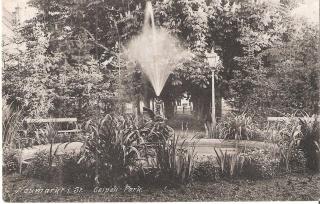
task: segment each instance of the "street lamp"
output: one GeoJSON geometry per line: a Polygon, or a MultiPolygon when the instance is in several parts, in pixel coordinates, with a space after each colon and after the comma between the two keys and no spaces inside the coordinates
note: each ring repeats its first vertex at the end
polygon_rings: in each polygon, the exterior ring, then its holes
{"type": "Polygon", "coordinates": [[[219,57],[214,51],[213,48],[210,53],[206,52],[205,54],[208,61],[209,65],[212,69],[212,105],[212,111],[211,115],[212,121],[211,134],[208,136],[213,137],[215,134],[216,125],[215,108],[215,90],[214,83],[215,85],[214,69],[218,63],[219,57]]]}

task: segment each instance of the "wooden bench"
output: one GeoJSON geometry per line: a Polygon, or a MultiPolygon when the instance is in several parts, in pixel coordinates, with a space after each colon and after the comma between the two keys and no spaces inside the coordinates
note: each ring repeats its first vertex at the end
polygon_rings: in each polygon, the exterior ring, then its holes
{"type": "MultiPolygon", "coordinates": [[[[43,119],[39,118],[41,119],[27,119],[25,120],[27,124],[38,123],[67,123],[65,122],[71,123],[75,123],[77,122],[77,118],[49,118],[43,119]]],[[[76,128],[71,130],[59,130],[58,133],[74,133],[81,132],[81,129],[78,129],[76,124],[76,128]]]]}
{"type": "MultiPolygon", "coordinates": [[[[82,131],[81,129],[78,129],[77,124],[77,118],[44,118],[32,119],[28,118],[24,121],[28,124],[34,124],[53,123],[73,123],[75,124],[75,128],[74,129],[66,130],[59,130],[58,129],[57,134],[65,134],[65,133],[69,134],[74,133],[78,133],[82,131]]],[[[28,165],[30,162],[25,157],[23,160],[22,155],[22,153],[21,151],[21,158],[19,158],[20,168],[20,172],[21,174],[23,164],[28,165]]],[[[35,131],[37,135],[38,134],[41,132],[37,127],[35,131]]],[[[19,150],[20,148],[22,152],[22,146],[20,144],[19,150]]],[[[42,146],[44,145],[39,145],[42,146]]]]}
{"type": "MultiPolygon", "coordinates": [[[[63,130],[58,130],[57,133],[59,135],[77,133],[82,132],[82,130],[78,128],[77,123],[77,118],[45,118],[31,119],[29,118],[24,121],[28,124],[35,124],[52,123],[74,123],[74,127],[73,129],[63,130]]],[[[41,132],[39,128],[36,128],[35,133],[37,134],[41,134],[41,132]]]]}
{"type": "MultiPolygon", "coordinates": [[[[267,117],[267,121],[270,122],[280,122],[287,121],[293,118],[290,117],[267,117]]],[[[309,121],[314,121],[315,119],[315,117],[294,117],[294,119],[298,120],[301,119],[309,121]]],[[[320,117],[319,118],[318,116],[317,121],[320,121],[320,117]]]]}

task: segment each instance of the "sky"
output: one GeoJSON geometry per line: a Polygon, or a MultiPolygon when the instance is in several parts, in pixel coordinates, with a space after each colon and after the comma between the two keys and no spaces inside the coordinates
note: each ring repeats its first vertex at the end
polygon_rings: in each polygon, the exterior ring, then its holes
{"type": "MultiPolygon", "coordinates": [[[[297,8],[293,11],[292,15],[299,17],[304,17],[310,21],[311,22],[315,23],[319,23],[319,0],[304,0],[304,4],[302,4],[297,8]]],[[[2,0],[2,5],[9,11],[14,11],[14,9],[18,4],[21,9],[21,21],[29,19],[35,15],[36,11],[35,9],[29,8],[28,7],[26,3],[29,0],[2,0]]],[[[271,1],[275,1],[273,0],[268,0],[271,1]]]]}
{"type": "Polygon", "coordinates": [[[307,18],[310,22],[317,23],[319,23],[319,0],[305,0],[305,2],[304,4],[300,4],[300,6],[294,10],[292,14],[298,17],[303,17],[307,18]]]}

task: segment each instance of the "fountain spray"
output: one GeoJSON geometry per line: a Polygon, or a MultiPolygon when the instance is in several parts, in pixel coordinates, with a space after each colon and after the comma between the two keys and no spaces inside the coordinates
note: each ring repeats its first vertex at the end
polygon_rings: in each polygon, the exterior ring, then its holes
{"type": "Polygon", "coordinates": [[[179,46],[180,44],[175,38],[171,36],[167,30],[155,26],[154,14],[151,2],[147,1],[146,3],[143,29],[141,34],[132,39],[128,47],[128,57],[130,61],[140,64],[142,70],[146,75],[150,81],[155,91],[157,97],[159,97],[164,86],[170,74],[181,59],[185,58],[187,53],[179,46]]]}

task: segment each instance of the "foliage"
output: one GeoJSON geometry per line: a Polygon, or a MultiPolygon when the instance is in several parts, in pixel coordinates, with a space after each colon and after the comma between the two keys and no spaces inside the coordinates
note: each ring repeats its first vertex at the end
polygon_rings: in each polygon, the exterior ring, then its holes
{"type": "Polygon", "coordinates": [[[139,132],[142,138],[144,138],[145,142],[149,142],[151,143],[156,142],[154,143],[166,141],[171,138],[174,134],[174,130],[169,126],[166,123],[163,119],[158,120],[154,119],[156,120],[145,121],[143,122],[144,124],[139,127],[139,132]]]}
{"type": "Polygon", "coordinates": [[[192,177],[192,173],[194,166],[194,155],[195,157],[194,146],[191,150],[187,150],[183,141],[179,146],[178,141],[179,137],[174,136],[171,140],[162,142],[156,146],[157,162],[157,166],[159,173],[159,177],[162,181],[165,181],[172,184],[172,182],[185,184],[185,183],[189,182],[192,177]]]}
{"type": "Polygon", "coordinates": [[[318,122],[316,116],[311,118],[315,120],[300,119],[301,130],[301,134],[303,135],[299,145],[304,153],[304,154],[306,158],[306,165],[309,169],[313,170],[318,171],[320,170],[320,126],[318,122]]]}
{"type": "MultiPolygon", "coordinates": [[[[182,64],[179,64],[171,75],[162,96],[167,105],[187,92],[194,105],[194,110],[199,119],[205,120],[210,111],[211,77],[212,69],[215,70],[216,83],[217,115],[221,112],[221,98],[233,99],[235,106],[243,110],[268,112],[269,107],[290,112],[292,108],[309,110],[316,109],[318,97],[316,79],[316,44],[317,28],[302,24],[302,33],[295,27],[297,23],[289,15],[294,6],[291,2],[283,1],[276,5],[267,2],[245,1],[230,1],[178,0],[176,1],[153,1],[156,25],[167,29],[173,35],[179,39],[183,47],[188,48],[193,54],[193,58],[182,64]],[[205,58],[205,52],[213,48],[220,58],[218,64],[211,68],[205,58]]],[[[126,44],[140,32],[143,22],[144,1],[136,0],[125,2],[100,0],[93,2],[85,0],[75,2],[67,0],[32,0],[28,3],[39,10],[36,17],[29,21],[19,32],[21,34],[15,42],[16,47],[26,47],[26,50],[16,49],[16,53],[5,52],[4,82],[4,92],[10,96],[10,100],[23,107],[33,116],[76,116],[81,119],[91,116],[113,112],[117,103],[133,100],[137,103],[142,97],[153,96],[153,91],[141,72],[136,66],[133,71],[124,56],[126,44]],[[21,38],[24,43],[20,46],[21,38]]]]}
{"type": "Polygon", "coordinates": [[[36,178],[44,180],[48,180],[52,179],[52,171],[48,152],[43,151],[41,152],[37,152],[32,160],[27,166],[25,170],[25,175],[36,178]]]}
{"type": "Polygon", "coordinates": [[[245,112],[239,115],[233,114],[231,112],[231,114],[221,119],[217,125],[217,133],[219,138],[224,139],[246,140],[250,140],[255,139],[256,135],[255,134],[256,126],[253,121],[252,117],[248,116],[245,112]]]}
{"type": "Polygon", "coordinates": [[[18,141],[19,139],[19,132],[22,128],[22,110],[14,110],[12,103],[8,105],[6,101],[3,101],[2,112],[2,143],[4,147],[8,147],[11,148],[15,147],[17,139],[18,141]]]}
{"type": "Polygon", "coordinates": [[[278,126],[276,131],[277,137],[274,142],[278,145],[281,155],[281,161],[284,165],[286,171],[289,172],[293,170],[294,171],[305,167],[305,159],[303,155],[299,146],[300,141],[301,143],[302,136],[300,128],[299,123],[294,117],[294,115],[292,115],[292,116],[278,126]]]}
{"type": "MultiPolygon", "coordinates": [[[[317,61],[318,57],[317,38],[315,36],[319,36],[319,28],[309,25],[305,22],[299,22],[298,20],[297,24],[302,23],[304,26],[291,25],[296,31],[289,34],[289,41],[285,43],[281,46],[277,46],[271,49],[267,50],[264,56],[270,65],[266,71],[267,78],[266,78],[264,87],[262,87],[256,90],[255,97],[260,99],[258,106],[273,108],[286,113],[293,113],[297,110],[302,110],[310,114],[317,113],[318,109],[319,95],[319,86],[317,82],[319,75],[317,68],[319,66],[317,61]]],[[[270,114],[270,110],[266,112],[270,114]]]]}
{"type": "Polygon", "coordinates": [[[220,148],[219,150],[219,154],[218,152],[215,148],[214,150],[216,155],[216,159],[218,164],[219,170],[221,177],[230,178],[239,177],[241,174],[245,160],[246,159],[239,154],[240,153],[234,154],[229,154],[227,151],[223,152],[220,148]]]}
{"type": "Polygon", "coordinates": [[[92,160],[95,165],[95,181],[97,185],[119,184],[124,181],[126,177],[130,175],[135,166],[135,160],[141,157],[136,145],[143,143],[144,139],[139,134],[138,128],[135,125],[133,119],[128,117],[106,115],[104,118],[94,121],[89,120],[84,127],[88,134],[88,138],[85,142],[85,153],[79,162],[84,159],[87,160],[92,160]]]}
{"type": "Polygon", "coordinates": [[[28,25],[17,33],[18,39],[15,40],[11,49],[6,50],[4,59],[6,63],[4,67],[4,84],[3,88],[4,94],[8,95],[8,101],[13,102],[15,106],[23,107],[24,113],[30,117],[46,117],[50,116],[59,117],[78,117],[80,120],[86,117],[92,116],[93,113],[100,113],[95,110],[106,111],[111,104],[112,88],[108,79],[104,78],[103,70],[98,61],[90,55],[90,47],[85,44],[87,37],[79,34],[79,40],[73,41],[65,30],[57,37],[55,32],[50,32],[46,31],[43,24],[38,23],[28,25]],[[23,34],[24,31],[29,34],[23,34]],[[53,45],[57,47],[54,50],[53,45]]]}
{"type": "Polygon", "coordinates": [[[215,167],[214,162],[210,160],[206,160],[208,161],[203,161],[195,163],[195,165],[194,169],[192,173],[192,179],[197,181],[206,182],[216,181],[217,176],[217,167],[215,167]]]}
{"type": "Polygon", "coordinates": [[[262,149],[258,150],[259,149],[254,149],[252,150],[248,150],[241,154],[245,159],[243,166],[241,175],[244,177],[253,179],[266,178],[271,178],[275,176],[279,173],[280,169],[280,156],[274,152],[267,150],[262,149]]]}
{"type": "Polygon", "coordinates": [[[3,157],[2,170],[3,174],[8,174],[13,173],[18,171],[19,165],[17,157],[17,153],[14,151],[10,150],[6,148],[4,149],[3,150],[3,157]]]}
{"type": "Polygon", "coordinates": [[[64,154],[66,155],[62,155],[57,158],[57,169],[59,173],[59,177],[60,181],[64,184],[79,185],[83,185],[87,187],[95,185],[94,184],[94,171],[92,171],[94,167],[92,163],[88,162],[86,163],[82,162],[80,163],[78,162],[82,155],[80,153],[79,155],[73,154],[64,154]]]}

